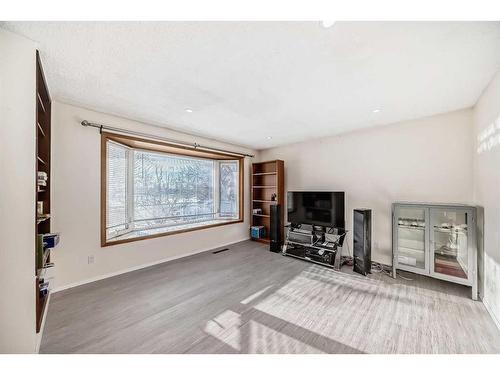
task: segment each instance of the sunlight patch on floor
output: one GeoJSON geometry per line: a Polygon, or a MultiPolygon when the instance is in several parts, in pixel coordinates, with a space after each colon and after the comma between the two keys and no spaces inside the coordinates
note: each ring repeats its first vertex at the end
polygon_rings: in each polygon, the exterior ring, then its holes
{"type": "Polygon", "coordinates": [[[241,315],[231,310],[227,310],[216,317],[207,322],[205,328],[205,332],[223,342],[239,352],[241,349],[241,336],[239,331],[241,324],[241,315]]]}
{"type": "Polygon", "coordinates": [[[276,353],[301,354],[322,354],[324,352],[305,343],[273,329],[267,326],[254,321],[250,321],[250,332],[248,346],[248,352],[253,354],[276,353]]]}

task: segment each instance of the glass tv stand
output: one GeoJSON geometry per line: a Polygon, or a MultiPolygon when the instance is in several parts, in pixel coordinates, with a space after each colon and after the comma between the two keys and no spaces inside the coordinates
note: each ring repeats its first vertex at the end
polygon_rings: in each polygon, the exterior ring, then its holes
{"type": "Polygon", "coordinates": [[[342,247],[347,231],[343,229],[325,227],[321,227],[304,224],[298,227],[289,225],[287,228],[286,238],[282,250],[283,255],[293,257],[339,270],[341,265],[341,253],[342,247]]]}

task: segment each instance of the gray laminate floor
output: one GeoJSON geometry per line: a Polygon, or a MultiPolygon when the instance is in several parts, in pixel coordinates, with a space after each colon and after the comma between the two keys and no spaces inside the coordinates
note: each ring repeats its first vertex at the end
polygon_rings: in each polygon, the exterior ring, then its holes
{"type": "Polygon", "coordinates": [[[265,246],[254,242],[247,241],[230,246],[230,250],[216,254],[208,252],[107,279],[54,294],[51,299],[40,352],[45,353],[493,353],[500,353],[500,334],[481,302],[471,301],[469,288],[411,274],[404,274],[414,280],[392,279],[382,274],[374,274],[366,278],[348,271],[339,273],[323,267],[269,252],[265,246]]]}

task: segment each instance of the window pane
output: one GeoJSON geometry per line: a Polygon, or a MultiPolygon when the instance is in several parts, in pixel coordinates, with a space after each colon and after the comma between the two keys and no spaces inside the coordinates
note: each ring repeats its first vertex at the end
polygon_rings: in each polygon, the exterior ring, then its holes
{"type": "Polygon", "coordinates": [[[120,232],[127,228],[127,192],[126,188],[127,172],[127,149],[114,143],[108,142],[107,145],[107,205],[106,226],[108,238],[115,236],[120,232]]]}
{"type": "Polygon", "coordinates": [[[134,223],[135,229],[143,229],[176,225],[212,220],[215,218],[213,197],[214,161],[209,160],[154,153],[143,151],[134,151],[134,223]]]}
{"type": "Polygon", "coordinates": [[[237,161],[233,161],[229,162],[220,162],[219,172],[220,176],[220,216],[223,217],[237,218],[239,215],[239,204],[238,200],[239,186],[238,188],[239,181],[238,174],[239,170],[237,161]]]}

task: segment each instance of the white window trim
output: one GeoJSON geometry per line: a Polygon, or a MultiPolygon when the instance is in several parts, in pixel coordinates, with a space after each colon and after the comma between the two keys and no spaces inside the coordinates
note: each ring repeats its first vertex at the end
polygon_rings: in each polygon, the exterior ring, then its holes
{"type": "MultiPolygon", "coordinates": [[[[124,224],[126,229],[121,230],[117,230],[113,233],[116,233],[112,238],[120,237],[131,232],[132,231],[131,224],[131,218],[130,213],[133,212],[133,206],[131,212],[130,207],[130,196],[129,192],[130,182],[130,175],[129,171],[130,165],[130,161],[131,159],[129,155],[132,150],[129,146],[124,145],[118,142],[111,140],[107,140],[107,142],[112,143],[116,146],[125,149],[125,157],[127,161],[127,168],[126,172],[127,178],[127,183],[125,187],[126,191],[126,202],[127,200],[126,213],[127,220],[124,224]]],[[[108,236],[108,228],[106,228],[106,236],[108,236]]],[[[106,200],[106,207],[108,203],[106,200]]]]}
{"type": "Polygon", "coordinates": [[[213,193],[214,195],[213,199],[214,205],[215,218],[217,219],[221,219],[220,214],[220,161],[214,160],[214,174],[213,172],[214,179],[213,183],[214,189],[213,193]]]}
{"type": "MultiPolygon", "coordinates": [[[[217,173],[219,177],[217,185],[219,189],[217,193],[218,207],[217,205],[218,209],[219,218],[224,220],[235,219],[234,217],[221,216],[220,207],[220,168],[222,164],[232,164],[236,163],[237,167],[239,167],[238,161],[239,160],[220,160],[217,164],[217,173]]],[[[239,210],[240,206],[240,194],[236,194],[236,206],[238,210],[238,214],[237,217],[241,216],[239,210]]],[[[238,169],[238,177],[236,181],[237,187],[239,193],[240,185],[239,187],[240,182],[239,175],[239,168],[238,169]]]]}

